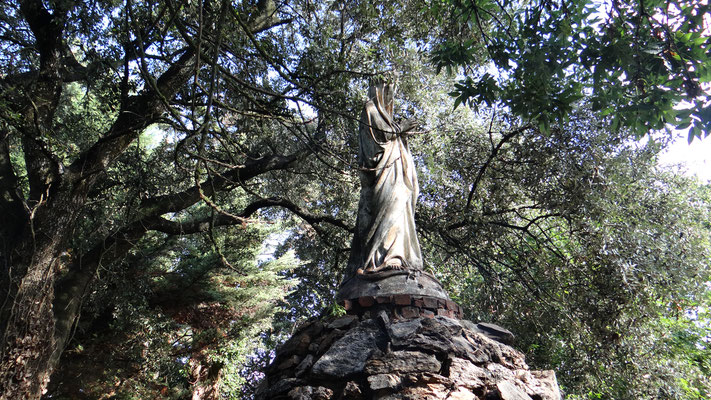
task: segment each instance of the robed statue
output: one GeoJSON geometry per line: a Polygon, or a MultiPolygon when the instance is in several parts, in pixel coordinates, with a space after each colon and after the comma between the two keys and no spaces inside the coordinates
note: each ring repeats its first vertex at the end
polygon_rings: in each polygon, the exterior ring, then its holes
{"type": "Polygon", "coordinates": [[[370,87],[367,101],[360,116],[358,161],[361,189],[355,236],[348,267],[358,274],[373,274],[388,270],[422,270],[422,256],[415,228],[415,206],[419,190],[415,165],[407,143],[407,138],[414,124],[407,121],[401,125],[393,121],[393,102],[395,87],[390,84],[377,84],[370,87]]]}
{"type": "MultiPolygon", "coordinates": [[[[393,120],[395,85],[378,82],[370,86],[367,100],[360,117],[358,162],[361,185],[360,198],[355,231],[345,278],[339,291],[339,298],[350,298],[366,295],[405,293],[424,288],[416,279],[422,275],[423,260],[415,226],[415,208],[419,190],[416,169],[408,144],[408,137],[413,134],[416,123],[410,119],[400,124],[393,120]]],[[[437,283],[430,285],[437,296],[446,297],[439,284],[431,275],[425,274],[437,283]]]]}

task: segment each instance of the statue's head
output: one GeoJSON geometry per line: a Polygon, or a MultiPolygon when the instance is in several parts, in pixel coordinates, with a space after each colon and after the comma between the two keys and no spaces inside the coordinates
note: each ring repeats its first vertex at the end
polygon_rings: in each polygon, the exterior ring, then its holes
{"type": "Polygon", "coordinates": [[[382,78],[376,78],[370,83],[368,96],[369,100],[379,103],[384,110],[391,115],[393,114],[394,102],[394,97],[396,90],[396,85],[392,83],[385,83],[382,78]]]}

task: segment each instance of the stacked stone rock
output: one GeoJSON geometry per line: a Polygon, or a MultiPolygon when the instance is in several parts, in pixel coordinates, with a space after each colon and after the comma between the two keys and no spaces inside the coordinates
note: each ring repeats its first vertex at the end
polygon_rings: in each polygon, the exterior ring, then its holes
{"type": "Polygon", "coordinates": [[[398,399],[498,400],[559,400],[560,396],[554,371],[530,371],[525,363],[523,354],[503,342],[512,338],[506,331],[486,324],[476,324],[443,316],[421,316],[406,318],[381,310],[372,310],[360,314],[307,322],[278,350],[275,360],[266,370],[266,376],[257,393],[257,399],[323,400],[398,399]]]}

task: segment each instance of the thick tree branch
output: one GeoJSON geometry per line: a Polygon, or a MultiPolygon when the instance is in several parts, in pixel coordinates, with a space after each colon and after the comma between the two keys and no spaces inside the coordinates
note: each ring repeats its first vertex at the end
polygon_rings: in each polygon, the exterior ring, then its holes
{"type": "MultiPolygon", "coordinates": [[[[19,189],[18,180],[11,163],[7,131],[3,129],[0,133],[0,213],[3,217],[4,223],[0,224],[0,254],[6,257],[10,249],[13,245],[13,239],[17,237],[20,230],[27,218],[27,214],[23,205],[23,199],[19,189]]],[[[0,258],[0,271],[3,271],[5,266],[0,258]]]]}
{"type": "MultiPolygon", "coordinates": [[[[0,129],[0,207],[8,207],[9,204],[22,201],[22,196],[20,195],[19,188],[18,179],[14,171],[11,161],[9,145],[9,136],[7,130],[3,129],[0,129]]],[[[21,204],[19,208],[23,208],[21,204]]]]}
{"type": "Polygon", "coordinates": [[[79,158],[69,167],[71,182],[77,182],[103,171],[114,159],[120,155],[139,134],[145,128],[159,119],[168,107],[168,99],[172,98],[194,73],[194,67],[197,57],[192,49],[188,49],[157,81],[154,88],[142,94],[130,97],[124,105],[116,120],[108,132],[92,146],[81,154],[79,158]]]}
{"type": "Polygon", "coordinates": [[[262,208],[273,207],[281,207],[290,211],[310,224],[313,225],[325,222],[345,230],[352,233],[354,231],[354,227],[350,227],[343,221],[328,215],[320,215],[311,213],[288,200],[281,198],[268,198],[258,200],[252,203],[245,208],[241,215],[246,218],[251,216],[258,210],[262,208]]]}
{"type": "MultiPolygon", "coordinates": [[[[227,215],[218,215],[214,221],[197,221],[180,223],[160,218],[162,214],[183,210],[200,201],[199,188],[193,187],[181,192],[146,200],[142,203],[139,213],[143,217],[110,235],[71,264],[70,271],[56,287],[54,304],[56,325],[55,338],[58,344],[54,357],[58,358],[61,354],[80,310],[84,295],[100,265],[109,265],[124,257],[148,231],[154,230],[172,234],[183,234],[205,232],[212,226],[232,225],[240,222],[227,215]]],[[[236,182],[243,183],[261,174],[274,170],[287,168],[311,152],[308,150],[301,150],[287,156],[272,155],[248,162],[243,168],[237,169],[223,176],[214,178],[202,184],[204,194],[208,195],[232,185],[236,182]]],[[[244,211],[241,216],[249,217],[244,211]]]]}
{"type": "MultiPolygon", "coordinates": [[[[68,275],[64,277],[56,289],[55,305],[56,327],[55,339],[59,345],[55,356],[59,357],[65,345],[81,306],[85,293],[100,265],[109,265],[124,257],[149,230],[157,231],[172,235],[180,235],[206,232],[215,227],[241,224],[261,208],[272,207],[283,207],[313,225],[325,222],[346,230],[352,232],[354,228],[331,216],[313,214],[285,199],[271,198],[257,200],[246,207],[237,217],[221,214],[214,217],[184,222],[168,220],[154,215],[145,217],[110,235],[72,264],[68,275]]],[[[167,208],[175,211],[186,208],[188,203],[193,204],[199,200],[199,196],[191,192],[186,195],[184,191],[182,195],[177,194],[163,197],[156,204],[155,199],[150,208],[154,213],[165,213],[167,208]]],[[[266,172],[270,169],[264,169],[261,173],[266,172]]],[[[267,162],[266,165],[276,165],[267,162]]]]}
{"type": "Polygon", "coordinates": [[[466,203],[465,210],[467,210],[470,208],[474,193],[475,193],[482,178],[484,173],[488,167],[497,155],[500,150],[505,143],[517,135],[525,131],[531,127],[526,125],[505,134],[496,146],[492,150],[484,164],[480,168],[470,190],[466,203]]]}
{"type": "Polygon", "coordinates": [[[20,3],[20,11],[30,27],[35,39],[35,45],[40,55],[39,72],[36,79],[22,88],[24,93],[18,98],[18,109],[22,117],[20,129],[30,188],[30,199],[37,202],[46,194],[52,183],[59,180],[59,165],[56,159],[48,150],[39,139],[51,123],[61,94],[62,84],[59,74],[64,27],[66,22],[67,7],[72,7],[71,1],[64,2],[51,14],[39,0],[25,0],[20,3]]]}
{"type": "MultiPolygon", "coordinates": [[[[275,154],[248,161],[243,168],[236,168],[222,175],[211,178],[201,183],[200,186],[205,196],[210,196],[215,192],[236,184],[241,184],[259,175],[269,171],[287,169],[311,153],[310,149],[301,149],[287,156],[283,156],[275,154]]],[[[196,185],[181,192],[147,199],[142,202],[138,213],[143,217],[150,216],[159,216],[166,213],[180,211],[200,201],[200,190],[196,185]]]]}
{"type": "Polygon", "coordinates": [[[129,225],[110,235],[92,249],[69,264],[69,271],[55,287],[54,311],[55,323],[54,335],[56,346],[52,355],[52,362],[56,363],[64,350],[84,300],[85,294],[97,271],[101,265],[108,265],[126,256],[129,251],[148,230],[151,222],[142,220],[129,225]]]}
{"type": "MultiPolygon", "coordinates": [[[[62,7],[58,7],[54,13],[50,13],[44,6],[41,0],[25,0],[20,2],[20,10],[24,18],[27,22],[35,37],[36,46],[40,54],[40,73],[56,75],[58,71],[58,64],[63,37],[62,33],[66,22],[66,14],[69,9],[62,7]]],[[[58,2],[67,6],[71,6],[72,1],[58,2]]]]}

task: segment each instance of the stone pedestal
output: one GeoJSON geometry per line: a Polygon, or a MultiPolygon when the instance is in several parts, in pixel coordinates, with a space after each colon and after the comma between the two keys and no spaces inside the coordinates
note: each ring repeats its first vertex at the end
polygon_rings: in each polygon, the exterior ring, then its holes
{"type": "Polygon", "coordinates": [[[433,276],[427,272],[417,271],[405,271],[407,270],[395,271],[390,270],[383,273],[368,275],[354,275],[344,280],[337,294],[337,301],[342,301],[355,299],[368,296],[374,297],[381,296],[390,296],[404,294],[416,296],[423,296],[449,300],[449,297],[442,287],[441,283],[433,276]]]}
{"type": "Polygon", "coordinates": [[[443,316],[403,318],[383,310],[370,309],[359,315],[348,315],[334,319],[314,320],[304,325],[278,350],[275,360],[266,370],[266,376],[257,393],[257,399],[324,400],[398,399],[487,400],[561,400],[554,371],[530,371],[525,363],[523,354],[500,341],[510,339],[506,331],[489,324],[476,324],[443,316]]]}

